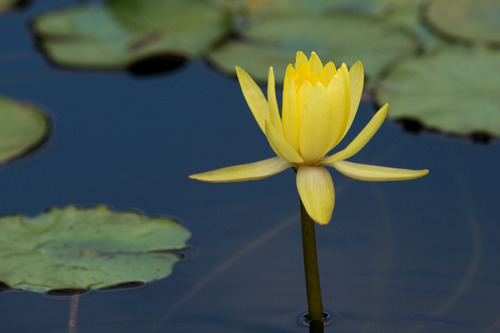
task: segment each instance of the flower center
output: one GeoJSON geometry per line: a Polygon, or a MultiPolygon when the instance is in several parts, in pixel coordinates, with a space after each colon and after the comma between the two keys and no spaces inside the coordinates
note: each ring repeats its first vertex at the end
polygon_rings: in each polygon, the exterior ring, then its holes
{"type": "Polygon", "coordinates": [[[298,91],[305,81],[307,81],[313,86],[320,82],[323,86],[327,87],[333,77],[334,73],[327,73],[326,67],[319,74],[314,71],[310,70],[306,72],[304,71],[297,71],[294,78],[295,85],[298,91]]]}

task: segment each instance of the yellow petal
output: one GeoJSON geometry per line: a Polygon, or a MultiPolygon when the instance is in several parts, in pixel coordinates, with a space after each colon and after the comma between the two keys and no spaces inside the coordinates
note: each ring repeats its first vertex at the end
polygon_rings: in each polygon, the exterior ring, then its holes
{"type": "Polygon", "coordinates": [[[297,95],[293,73],[294,72],[293,67],[289,65],[286,72],[284,83],[283,91],[282,114],[283,130],[285,137],[290,144],[294,147],[294,149],[298,150],[298,118],[297,95]]]}
{"type": "Polygon", "coordinates": [[[266,178],[279,173],[292,166],[290,163],[278,157],[272,158],[252,163],[232,166],[197,174],[190,175],[189,178],[202,181],[215,183],[226,182],[237,182],[255,180],[266,178]]]}
{"type": "Polygon", "coordinates": [[[325,148],[327,144],[330,130],[330,107],[328,95],[326,89],[321,83],[317,83],[312,89],[307,98],[304,104],[300,120],[299,137],[299,151],[306,164],[314,164],[323,158],[325,148]]]}
{"type": "Polygon", "coordinates": [[[313,86],[320,81],[320,77],[317,73],[313,72],[309,72],[308,76],[307,81],[309,81],[313,86]]]}
{"type": "Polygon", "coordinates": [[[328,86],[328,84],[332,78],[335,74],[336,73],[336,69],[334,63],[330,61],[324,67],[321,74],[320,79],[320,81],[324,84],[322,85],[328,86]]]}
{"type": "Polygon", "coordinates": [[[343,137],[346,130],[349,114],[349,108],[350,102],[348,80],[346,70],[341,68],[332,79],[327,87],[328,95],[330,99],[331,109],[331,128],[326,149],[325,154],[338,144],[338,143],[343,137]]]}
{"type": "Polygon", "coordinates": [[[320,59],[314,51],[313,53],[312,51],[311,56],[309,61],[311,65],[311,71],[317,74],[319,78],[323,70],[323,66],[321,61],[320,59]]]}
{"type": "Polygon", "coordinates": [[[296,85],[300,85],[305,81],[309,79],[310,75],[310,65],[307,61],[307,63],[304,63],[300,64],[298,68],[295,68],[295,76],[294,78],[296,85]]]}
{"type": "Polygon", "coordinates": [[[283,159],[289,162],[294,163],[303,163],[303,158],[299,154],[284,137],[282,133],[268,122],[266,122],[266,136],[272,148],[277,155],[283,159]]]}
{"type": "Polygon", "coordinates": [[[236,71],[238,78],[243,94],[252,113],[262,131],[265,133],[265,121],[270,119],[269,112],[268,102],[264,96],[263,92],[246,71],[236,65],[236,71]]]}
{"type": "Polygon", "coordinates": [[[313,86],[310,81],[304,81],[300,87],[298,91],[297,99],[298,117],[299,122],[298,126],[300,123],[301,115],[304,105],[307,100],[310,93],[313,87],[313,86]]]}
{"type": "Polygon", "coordinates": [[[268,77],[268,88],[267,92],[268,102],[270,117],[271,124],[282,133],[283,133],[282,125],[277,102],[275,90],[275,79],[273,69],[274,68],[270,67],[268,77]]]}
{"type": "Polygon", "coordinates": [[[316,167],[300,166],[297,171],[297,186],[300,197],[305,208],[310,217],[316,222],[322,225],[325,225],[329,223],[333,211],[335,198],[333,183],[331,176],[328,170],[322,167],[316,167]]]}
{"type": "Polygon", "coordinates": [[[420,170],[413,170],[387,167],[361,164],[345,161],[340,161],[330,164],[336,169],[345,176],[355,179],[365,181],[395,181],[416,179],[425,176],[430,172],[426,169],[420,170]]]}
{"type": "Polygon", "coordinates": [[[298,51],[296,55],[295,69],[297,69],[299,68],[301,64],[306,63],[309,61],[306,56],[302,51],[298,51]]]}
{"type": "Polygon", "coordinates": [[[328,164],[339,161],[349,158],[361,150],[368,142],[373,136],[380,127],[384,120],[387,114],[388,108],[388,104],[386,104],[380,108],[370,121],[365,127],[347,147],[343,150],[331,156],[325,158],[322,163],[323,165],[328,164]]]}
{"type": "Polygon", "coordinates": [[[362,94],[364,82],[364,72],[362,64],[359,60],[349,70],[350,95],[350,107],[349,118],[346,130],[346,134],[349,129],[354,119],[358,109],[362,94]]]}

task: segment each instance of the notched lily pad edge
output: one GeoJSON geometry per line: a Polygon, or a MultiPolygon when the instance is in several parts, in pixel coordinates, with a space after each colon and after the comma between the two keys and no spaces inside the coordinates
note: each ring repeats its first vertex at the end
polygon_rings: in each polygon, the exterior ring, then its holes
{"type": "MultiPolygon", "coordinates": [[[[69,208],[74,208],[78,210],[83,210],[95,208],[104,208],[114,213],[130,213],[149,218],[166,218],[179,225],[183,226],[181,219],[168,215],[155,215],[151,216],[147,215],[142,211],[138,209],[127,209],[119,210],[108,204],[83,205],[73,204],[69,204],[64,206],[56,206],[48,208],[37,214],[33,215],[27,215],[20,213],[13,213],[1,215],[0,218],[9,217],[15,217],[15,216],[32,218],[40,215],[49,213],[53,210],[69,208]]],[[[106,292],[111,291],[116,291],[126,289],[141,288],[155,281],[148,282],[140,281],[125,281],[117,284],[95,289],[90,288],[86,289],[51,289],[44,292],[43,294],[48,297],[55,297],[55,298],[86,294],[92,291],[106,292]]],[[[180,262],[188,260],[189,258],[187,251],[191,250],[193,246],[186,242],[186,246],[182,248],[173,250],[169,250],[147,251],[151,253],[167,253],[175,255],[179,260],[180,262]]],[[[25,292],[25,290],[18,288],[13,288],[0,280],[0,293],[11,292],[25,292]]],[[[190,231],[188,230],[189,234],[191,235],[190,231]]]]}
{"type": "MultiPolygon", "coordinates": [[[[232,36],[233,32],[230,30],[220,36],[215,40],[211,44],[203,53],[197,56],[193,56],[183,52],[174,50],[162,52],[156,52],[144,57],[133,60],[127,66],[107,69],[105,67],[101,69],[89,66],[88,68],[63,66],[51,61],[46,52],[43,52],[48,61],[54,66],[63,68],[80,70],[85,71],[118,71],[125,70],[131,75],[140,77],[145,76],[160,75],[166,73],[170,73],[181,68],[191,62],[198,60],[208,63],[206,60],[209,53],[214,49],[225,43],[232,36]]],[[[209,67],[216,69],[214,65],[209,67]]]]}

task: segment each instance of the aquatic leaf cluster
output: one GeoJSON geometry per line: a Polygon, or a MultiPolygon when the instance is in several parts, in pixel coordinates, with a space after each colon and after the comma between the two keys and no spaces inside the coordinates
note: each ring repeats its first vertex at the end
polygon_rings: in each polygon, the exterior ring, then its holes
{"type": "MultiPolygon", "coordinates": [[[[0,282],[14,288],[40,292],[57,289],[90,289],[107,287],[132,281],[147,282],[170,276],[173,266],[181,257],[177,254],[165,252],[187,248],[185,242],[191,233],[176,221],[165,217],[160,217],[149,219],[136,212],[114,212],[103,206],[81,209],[70,206],[65,208],[55,208],[34,218],[30,218],[20,215],[0,216],[0,282]]],[[[0,164],[5,163],[34,149],[42,143],[49,133],[50,123],[48,116],[36,106],[26,102],[20,102],[0,96],[0,164]]]]}
{"type": "MultiPolygon", "coordinates": [[[[32,218],[21,215],[11,215],[0,217],[0,284],[12,288],[41,292],[63,289],[92,289],[109,287],[131,282],[147,282],[163,278],[170,275],[174,264],[182,258],[179,250],[187,249],[186,241],[190,236],[190,232],[177,221],[166,217],[149,218],[137,212],[115,212],[104,206],[85,208],[69,206],[64,208],[54,208],[36,217],[32,218]]],[[[51,127],[51,119],[41,108],[30,102],[19,101],[6,97],[0,96],[0,165],[22,156],[38,148],[48,137],[51,127]]],[[[110,3],[110,7],[117,7],[114,15],[140,29],[148,29],[154,25],[154,21],[137,21],[126,12],[122,13],[116,5],[110,3]]],[[[19,1],[0,1],[0,14],[16,5],[19,1]]],[[[47,27],[47,29],[64,29],[67,22],[63,20],[47,27]]],[[[103,31],[114,37],[112,26],[91,26],[103,31]]],[[[139,53],[148,46],[140,40],[133,45],[139,53]]],[[[183,8],[199,20],[199,15],[180,2],[178,6],[183,8]]],[[[161,14],[160,6],[144,14],[151,18],[155,12],[161,14]]],[[[204,41],[205,36],[201,36],[195,45],[199,47],[204,41]]],[[[188,27],[183,35],[191,34],[188,27]]],[[[93,51],[92,46],[83,49],[93,51]]],[[[110,56],[112,63],[117,60],[110,56]]],[[[147,38],[155,39],[155,35],[147,38]]]]}
{"type": "MultiPolygon", "coordinates": [[[[499,79],[490,75],[487,80],[479,76],[458,78],[453,73],[464,67],[470,73],[484,73],[498,57],[500,4],[498,0],[346,0],[339,1],[273,0],[157,0],[151,1],[129,0],[110,0],[101,4],[82,4],[43,14],[33,21],[34,33],[40,38],[40,44],[50,61],[61,66],[87,68],[146,68],[145,63],[158,67],[161,61],[177,65],[186,59],[202,57],[217,69],[234,76],[236,64],[246,69],[253,78],[263,83],[267,80],[267,67],[272,64],[276,73],[284,73],[291,54],[300,49],[307,54],[313,51],[328,59],[335,59],[351,65],[360,59],[364,63],[368,87],[374,89],[376,101],[391,101],[390,119],[403,119],[449,134],[468,136],[500,137],[500,120],[495,112],[496,94],[492,93],[500,84],[499,79]],[[475,90],[481,90],[480,105],[475,104],[474,110],[465,107],[473,102],[466,101],[475,90]],[[464,94],[465,87],[473,87],[464,94]]],[[[283,76],[277,75],[276,82],[282,84],[283,76]]]]}
{"type": "MultiPolygon", "coordinates": [[[[9,215],[0,218],[0,282],[14,288],[39,292],[60,289],[91,289],[102,288],[130,282],[148,282],[166,277],[171,274],[173,266],[182,256],[171,252],[187,248],[186,241],[191,233],[177,221],[166,217],[148,218],[137,212],[115,212],[104,206],[91,207],[86,209],[69,206],[64,208],[54,208],[34,218],[18,215],[9,215]]],[[[16,101],[0,96],[0,163],[5,163],[37,147],[47,137],[50,127],[49,117],[41,110],[30,103],[16,101]]]]}
{"type": "Polygon", "coordinates": [[[500,79],[493,69],[500,65],[500,53],[497,47],[500,41],[500,1],[494,0],[436,0],[432,1],[421,1],[419,13],[420,23],[414,27],[422,31],[426,30],[421,41],[421,52],[389,68],[387,74],[376,86],[375,97],[380,102],[390,99],[393,112],[388,115],[393,119],[403,119],[434,130],[453,135],[469,136],[479,141],[487,141],[492,137],[500,137],[500,114],[498,92],[500,85],[500,79]]]}

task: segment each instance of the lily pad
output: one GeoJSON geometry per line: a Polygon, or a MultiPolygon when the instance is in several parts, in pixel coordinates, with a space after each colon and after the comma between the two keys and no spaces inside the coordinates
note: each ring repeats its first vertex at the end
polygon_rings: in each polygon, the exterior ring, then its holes
{"type": "Polygon", "coordinates": [[[394,67],[380,83],[376,91],[376,100],[381,103],[388,101],[390,105],[388,117],[392,119],[407,119],[416,121],[428,128],[454,135],[468,136],[478,134],[484,134],[495,137],[500,137],[500,96],[498,92],[500,88],[500,79],[494,69],[500,67],[500,58],[498,52],[486,49],[446,48],[434,54],[410,59],[394,67]]]}
{"type": "Polygon", "coordinates": [[[54,208],[34,218],[17,215],[3,216],[0,221],[0,280],[11,287],[38,292],[61,289],[91,289],[102,288],[133,281],[147,282],[163,278],[171,274],[173,265],[181,258],[171,251],[186,249],[186,241],[190,236],[190,232],[176,221],[165,217],[148,218],[136,212],[116,212],[103,205],[84,209],[73,206],[62,208],[54,208]]]}
{"type": "Polygon", "coordinates": [[[282,82],[285,67],[294,60],[293,56],[298,49],[308,53],[314,50],[323,59],[333,59],[339,66],[342,62],[351,65],[358,60],[362,60],[367,74],[373,82],[388,65],[400,58],[415,51],[417,46],[413,38],[406,32],[389,25],[384,25],[375,20],[360,16],[344,15],[318,16],[302,15],[297,16],[260,20],[243,31],[240,40],[230,41],[209,53],[209,61],[226,73],[233,75],[235,65],[241,66],[255,79],[262,82],[267,81],[267,73],[269,66],[274,65],[277,82],[282,82]]]}
{"type": "Polygon", "coordinates": [[[207,1],[199,0],[152,0],[148,1],[134,0],[111,0],[103,4],[91,4],[79,5],[41,15],[34,20],[33,25],[34,32],[39,36],[40,46],[53,63],[63,66],[84,68],[111,69],[123,68],[148,59],[162,57],[166,58],[191,57],[197,56],[204,52],[207,48],[228,31],[229,27],[223,14],[207,1]]]}
{"type": "Polygon", "coordinates": [[[425,11],[425,17],[428,23],[440,33],[451,38],[475,43],[500,44],[500,1],[496,0],[436,0],[429,3],[425,11]]]}
{"type": "Polygon", "coordinates": [[[19,102],[0,96],[0,164],[4,163],[25,153],[33,149],[43,141],[48,134],[50,125],[48,117],[42,110],[31,104],[23,102],[19,102]]]}

